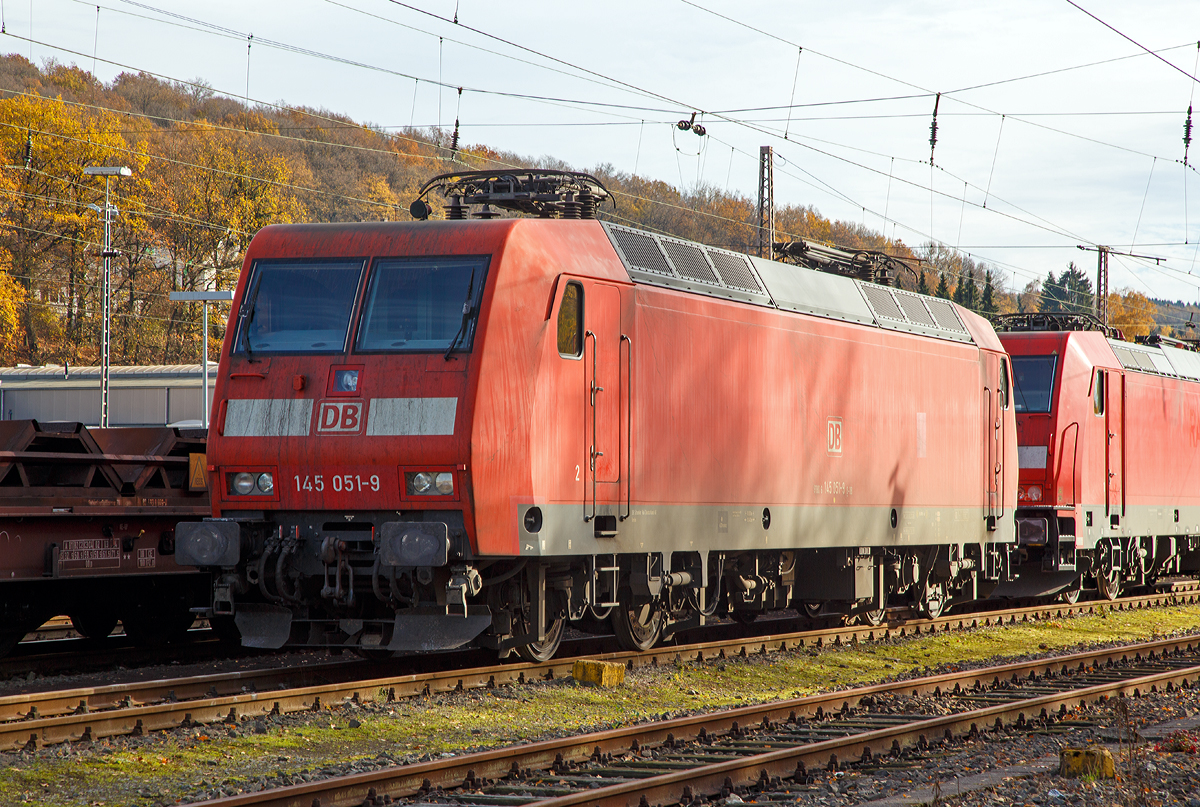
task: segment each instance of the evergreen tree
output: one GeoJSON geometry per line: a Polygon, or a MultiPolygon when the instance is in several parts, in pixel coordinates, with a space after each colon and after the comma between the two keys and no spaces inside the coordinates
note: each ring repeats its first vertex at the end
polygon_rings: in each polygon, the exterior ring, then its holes
{"type": "Polygon", "coordinates": [[[1048,273],[1046,281],[1042,285],[1042,295],[1038,310],[1043,313],[1062,312],[1065,299],[1065,291],[1051,269],[1048,273]]]}
{"type": "Polygon", "coordinates": [[[985,281],[979,306],[979,313],[987,317],[990,317],[998,313],[998,307],[995,302],[994,295],[994,282],[991,270],[985,270],[985,281]]]}
{"type": "Polygon", "coordinates": [[[952,298],[948,288],[946,278],[944,272],[939,272],[939,281],[933,296],[948,300],[952,298]]]}
{"type": "Polygon", "coordinates": [[[922,269],[919,273],[919,278],[917,292],[924,295],[929,295],[931,292],[927,281],[925,272],[922,269]]]}
{"type": "Polygon", "coordinates": [[[1089,277],[1071,261],[1067,269],[1059,278],[1059,282],[1064,290],[1064,310],[1074,313],[1091,313],[1094,309],[1094,299],[1093,288],[1089,277]]]}
{"type": "Polygon", "coordinates": [[[1093,312],[1094,297],[1091,280],[1071,261],[1066,269],[1057,279],[1051,271],[1042,287],[1042,300],[1039,310],[1043,312],[1087,313],[1093,312]]]}
{"type": "Polygon", "coordinates": [[[969,269],[965,277],[959,284],[963,290],[961,295],[962,299],[962,305],[970,310],[975,310],[978,302],[978,293],[974,271],[969,269]]]}

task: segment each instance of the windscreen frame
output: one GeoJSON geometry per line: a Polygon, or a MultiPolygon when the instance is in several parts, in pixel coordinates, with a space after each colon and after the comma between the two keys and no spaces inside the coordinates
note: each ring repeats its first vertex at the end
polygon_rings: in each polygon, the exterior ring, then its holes
{"type": "Polygon", "coordinates": [[[1035,354],[1020,355],[1010,354],[1013,380],[1011,396],[1013,401],[1013,407],[1018,414],[1048,414],[1053,411],[1055,403],[1055,390],[1059,366],[1059,357],[1057,353],[1035,354]],[[1046,408],[1029,409],[1025,400],[1025,392],[1021,387],[1018,380],[1018,363],[1025,363],[1033,360],[1050,361],[1049,385],[1046,389],[1046,408]]]}
{"type": "Polygon", "coordinates": [[[300,258],[260,258],[253,261],[243,297],[239,304],[235,337],[231,354],[244,356],[345,355],[350,344],[356,324],[363,281],[368,263],[368,258],[364,256],[323,256],[300,258]],[[342,265],[348,267],[357,265],[357,275],[349,302],[345,331],[339,344],[325,348],[311,347],[298,350],[284,349],[260,348],[251,343],[248,351],[246,338],[249,322],[248,317],[256,304],[265,269],[272,266],[285,266],[304,267],[322,265],[342,265]]]}
{"type": "Polygon", "coordinates": [[[483,298],[493,257],[490,253],[477,254],[417,255],[376,256],[372,258],[362,292],[362,299],[355,316],[354,331],[350,344],[355,355],[390,354],[405,355],[462,353],[469,354],[473,349],[475,336],[479,328],[483,298]],[[374,296],[377,292],[377,283],[390,265],[432,263],[439,262],[475,263],[470,296],[465,295],[457,304],[456,312],[462,313],[461,305],[468,301],[471,306],[470,317],[466,324],[465,332],[459,333],[457,341],[416,347],[387,346],[383,347],[363,347],[374,310],[374,296]]]}

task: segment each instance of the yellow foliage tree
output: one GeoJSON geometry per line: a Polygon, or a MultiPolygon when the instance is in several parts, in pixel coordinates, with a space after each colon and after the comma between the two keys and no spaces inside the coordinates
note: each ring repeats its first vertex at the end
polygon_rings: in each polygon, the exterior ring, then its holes
{"type": "Polygon", "coordinates": [[[103,201],[103,185],[83,175],[85,166],[132,164],[116,115],[67,105],[62,100],[19,95],[0,101],[0,152],[8,156],[0,189],[0,217],[7,225],[0,230],[0,247],[11,266],[11,277],[19,283],[24,293],[21,308],[22,358],[34,364],[42,360],[41,330],[63,331],[69,343],[57,350],[75,360],[85,335],[81,317],[96,299],[97,281],[89,272],[89,245],[98,242],[99,219],[86,205],[103,201]]]}
{"type": "Polygon", "coordinates": [[[1110,326],[1120,329],[1126,338],[1131,339],[1138,336],[1148,336],[1155,325],[1155,306],[1145,295],[1130,289],[1124,289],[1108,295],[1109,322],[1110,326]]]}

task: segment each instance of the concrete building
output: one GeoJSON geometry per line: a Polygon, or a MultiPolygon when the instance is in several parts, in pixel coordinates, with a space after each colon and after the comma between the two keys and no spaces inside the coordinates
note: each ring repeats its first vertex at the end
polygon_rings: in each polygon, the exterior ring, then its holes
{"type": "MultiPolygon", "coordinates": [[[[200,364],[157,366],[114,366],[110,368],[110,426],[158,426],[174,424],[199,426],[202,419],[202,374],[200,364]]],[[[27,366],[0,369],[0,419],[35,419],[39,421],[70,421],[95,426],[99,424],[101,396],[99,366],[68,367],[48,365],[39,367],[27,366]]],[[[210,401],[218,365],[213,361],[209,366],[209,385],[210,401]]]]}

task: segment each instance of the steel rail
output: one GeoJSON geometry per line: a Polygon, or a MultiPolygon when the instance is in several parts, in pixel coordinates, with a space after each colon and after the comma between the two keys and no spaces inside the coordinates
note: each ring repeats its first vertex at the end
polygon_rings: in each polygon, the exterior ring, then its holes
{"type": "MultiPolygon", "coordinates": [[[[553,771],[543,778],[549,788],[573,762],[628,756],[649,748],[674,749],[681,742],[740,736],[741,727],[760,725],[768,729],[779,723],[853,708],[866,698],[881,694],[935,694],[1050,673],[1063,673],[1142,658],[1142,653],[1200,652],[1200,636],[993,667],[846,690],[511,747],[205,801],[207,807],[337,807],[383,803],[375,797],[405,798],[434,790],[499,779],[523,771],[553,771]]],[[[652,769],[672,766],[645,760],[646,774],[634,780],[546,799],[531,797],[522,801],[542,807],[627,807],[634,804],[688,804],[696,794],[714,794],[724,787],[786,777],[812,766],[837,765],[837,759],[869,759],[907,747],[1011,725],[1122,694],[1138,694],[1200,681],[1200,659],[1190,658],[1186,666],[1163,670],[1130,670],[1132,676],[935,717],[922,716],[895,725],[826,740],[782,747],[777,734],[771,736],[769,751],[655,775],[652,769]]]]}
{"type": "MultiPolygon", "coordinates": [[[[176,728],[180,726],[225,721],[246,715],[311,711],[346,700],[386,700],[559,678],[570,675],[576,656],[539,663],[498,664],[466,669],[451,669],[346,681],[344,673],[357,665],[353,662],[337,662],[298,669],[265,669],[0,697],[0,750],[4,750],[176,728]],[[342,677],[341,681],[312,682],[316,676],[342,677]]],[[[767,653],[806,647],[847,644],[984,626],[1010,624],[1113,609],[1127,610],[1200,601],[1200,592],[1153,594],[1109,602],[1046,605],[917,621],[897,626],[853,626],[654,648],[645,652],[625,652],[587,655],[581,657],[623,663],[629,667],[767,653]]]]}

